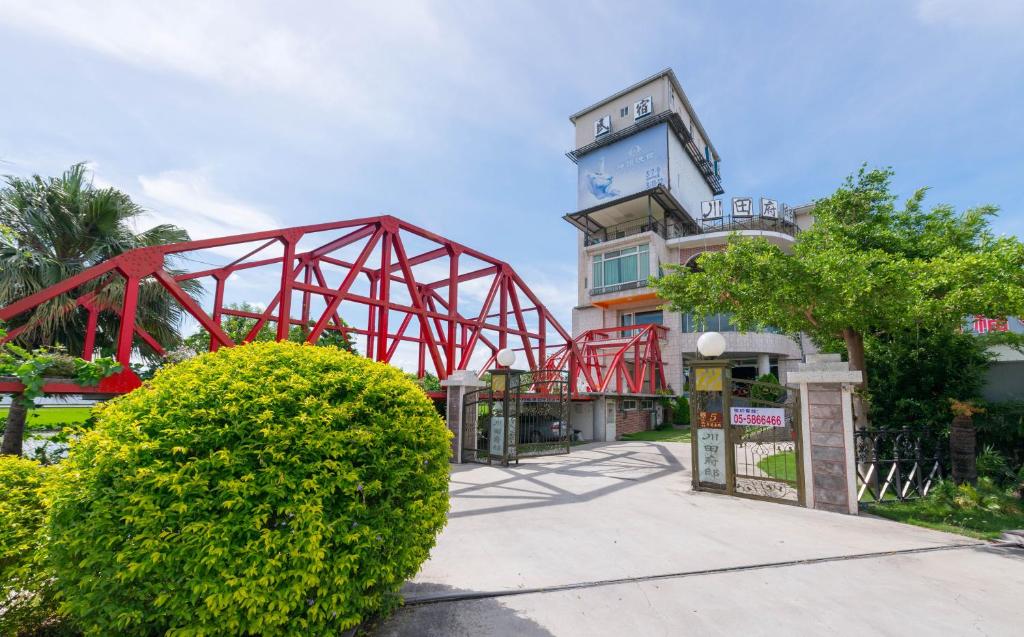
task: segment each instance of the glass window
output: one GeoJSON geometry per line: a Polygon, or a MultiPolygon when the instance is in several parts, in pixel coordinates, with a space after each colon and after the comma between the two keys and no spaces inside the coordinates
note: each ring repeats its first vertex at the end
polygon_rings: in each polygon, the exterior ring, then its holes
{"type": "Polygon", "coordinates": [[[649,275],[650,268],[649,259],[649,245],[641,245],[593,255],[593,276],[595,289],[614,286],[627,283],[646,281],[649,275]]]}
{"type": "Polygon", "coordinates": [[[622,399],[622,409],[626,411],[633,410],[637,410],[637,401],[633,399],[622,399]]]}
{"type": "Polygon", "coordinates": [[[643,410],[649,410],[653,409],[653,401],[649,399],[643,399],[645,400],[640,400],[639,404],[639,408],[643,410]]]}
{"type": "MultiPolygon", "coordinates": [[[[703,316],[691,312],[682,314],[682,332],[705,332],[709,331],[728,332],[735,332],[740,330],[730,322],[731,318],[731,313],[722,313],[703,316]]],[[[757,330],[762,333],[782,333],[776,328],[768,326],[757,330]]]]}
{"type": "Polygon", "coordinates": [[[640,312],[635,313],[633,324],[637,325],[648,324],[663,325],[663,312],[660,310],[640,312]]]}

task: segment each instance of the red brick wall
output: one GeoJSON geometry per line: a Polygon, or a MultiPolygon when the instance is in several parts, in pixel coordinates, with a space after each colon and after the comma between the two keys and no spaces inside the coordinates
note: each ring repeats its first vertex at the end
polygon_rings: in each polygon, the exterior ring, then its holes
{"type": "Polygon", "coordinates": [[[703,246],[688,248],[683,248],[679,250],[679,263],[684,266],[691,258],[700,253],[705,252],[724,250],[725,246],[723,245],[715,245],[713,246],[703,246]]]}
{"type": "Polygon", "coordinates": [[[620,407],[617,411],[616,416],[616,438],[619,439],[623,434],[634,433],[649,430],[651,422],[651,411],[647,410],[636,409],[624,411],[620,407]]]}

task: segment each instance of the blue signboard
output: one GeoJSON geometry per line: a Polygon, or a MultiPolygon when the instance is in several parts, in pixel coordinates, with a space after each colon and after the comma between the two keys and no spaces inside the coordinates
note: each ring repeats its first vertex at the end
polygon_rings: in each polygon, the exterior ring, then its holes
{"type": "Polygon", "coordinates": [[[668,179],[667,124],[663,123],[594,151],[582,157],[578,162],[578,209],[582,210],[661,185],[667,185],[668,179]]]}

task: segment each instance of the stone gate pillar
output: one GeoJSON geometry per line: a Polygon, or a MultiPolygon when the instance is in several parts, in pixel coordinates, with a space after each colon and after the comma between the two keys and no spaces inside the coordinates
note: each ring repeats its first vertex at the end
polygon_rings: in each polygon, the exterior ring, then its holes
{"type": "Polygon", "coordinates": [[[805,505],[810,508],[853,514],[858,514],[852,397],[854,386],[863,382],[862,372],[849,370],[849,363],[843,362],[839,354],[816,354],[807,356],[807,362],[798,365],[798,371],[787,373],[786,384],[799,384],[801,400],[801,438],[805,505]]]}
{"type": "Polygon", "coordinates": [[[440,385],[447,391],[446,406],[446,419],[448,427],[453,434],[451,452],[451,462],[458,463],[463,463],[463,443],[464,435],[475,435],[476,421],[475,413],[463,423],[464,413],[463,406],[466,393],[475,389],[486,386],[486,384],[478,379],[476,373],[471,370],[454,371],[447,379],[441,381],[440,385]],[[468,428],[470,433],[466,434],[463,432],[468,428]]]}

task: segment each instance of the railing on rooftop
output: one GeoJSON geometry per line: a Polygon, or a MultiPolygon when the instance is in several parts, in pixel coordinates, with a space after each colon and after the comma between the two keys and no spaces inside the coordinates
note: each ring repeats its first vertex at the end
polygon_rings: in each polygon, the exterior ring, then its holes
{"type": "MultiPolygon", "coordinates": [[[[696,235],[693,231],[688,229],[685,224],[669,220],[667,221],[646,217],[585,232],[584,241],[586,246],[596,245],[610,241],[651,231],[666,240],[696,235]]],[[[702,233],[729,231],[764,230],[774,231],[793,236],[798,235],[799,229],[794,223],[785,220],[755,216],[750,218],[735,219],[730,217],[714,220],[704,220],[698,221],[702,233]]]]}
{"type": "Polygon", "coordinates": [[[702,233],[754,230],[760,230],[775,231],[795,237],[799,232],[799,228],[794,222],[778,218],[757,216],[737,218],[727,216],[719,219],[709,220],[697,220],[702,233]]]}

